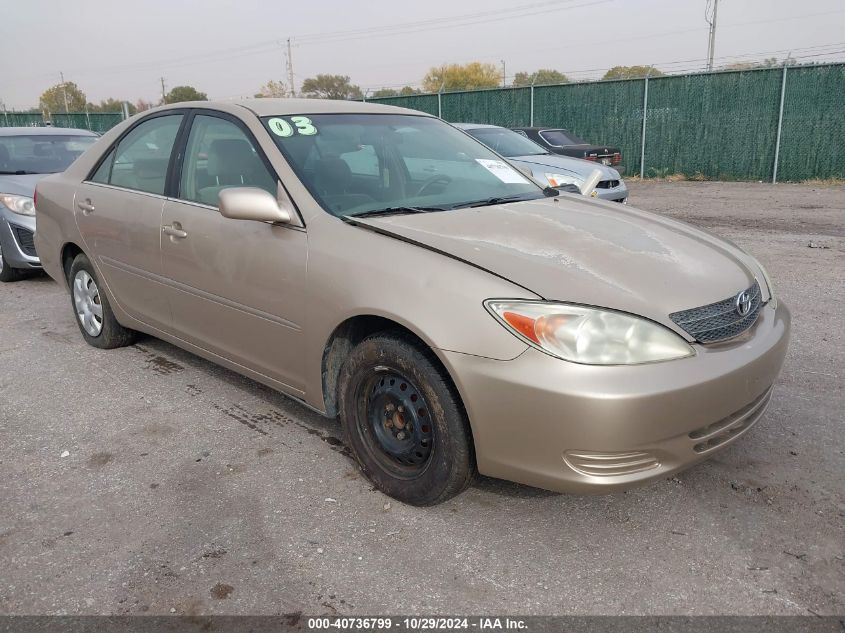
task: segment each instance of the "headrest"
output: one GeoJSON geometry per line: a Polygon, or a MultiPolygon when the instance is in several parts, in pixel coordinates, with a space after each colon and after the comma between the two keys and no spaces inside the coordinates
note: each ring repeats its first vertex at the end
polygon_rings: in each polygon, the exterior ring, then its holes
{"type": "Polygon", "coordinates": [[[327,157],[318,161],[315,165],[315,180],[319,188],[326,193],[331,194],[335,194],[344,193],[352,177],[352,173],[350,168],[346,162],[339,158],[333,157],[327,157]]]}
{"type": "Polygon", "coordinates": [[[208,155],[207,172],[209,176],[236,175],[244,175],[252,173],[256,167],[257,157],[248,142],[242,139],[217,139],[210,144],[208,155]]]}

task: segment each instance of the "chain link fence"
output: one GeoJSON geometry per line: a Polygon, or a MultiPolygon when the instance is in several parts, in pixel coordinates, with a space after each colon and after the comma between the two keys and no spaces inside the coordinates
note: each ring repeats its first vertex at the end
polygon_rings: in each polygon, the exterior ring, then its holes
{"type": "Polygon", "coordinates": [[[512,127],[532,125],[567,128],[591,142],[604,143],[621,147],[627,174],[639,174],[648,177],[682,174],[688,177],[725,180],[796,181],[811,179],[845,178],[845,63],[680,75],[639,79],[389,97],[370,101],[420,110],[452,122],[484,123],[512,127]]]}
{"type": "Polygon", "coordinates": [[[53,127],[85,129],[100,133],[104,133],[125,119],[121,112],[113,113],[52,113],[49,118],[40,113],[3,112],[0,116],[0,127],[45,127],[48,120],[53,127]]]}

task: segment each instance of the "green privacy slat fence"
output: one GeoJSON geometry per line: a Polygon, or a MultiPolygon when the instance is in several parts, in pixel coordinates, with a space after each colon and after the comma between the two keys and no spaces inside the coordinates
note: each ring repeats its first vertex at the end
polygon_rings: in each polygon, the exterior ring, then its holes
{"type": "Polygon", "coordinates": [[[514,127],[528,125],[568,128],[592,142],[616,145],[622,149],[627,174],[643,173],[646,177],[679,174],[726,180],[774,180],[777,155],[777,180],[797,181],[814,178],[845,178],[845,63],[735,71],[630,80],[539,86],[532,88],[515,88],[370,99],[374,101],[425,111],[453,122],[487,123],[514,127]]]}
{"type": "Polygon", "coordinates": [[[783,121],[779,162],[778,179],[797,180],[816,178],[842,178],[845,174],[845,65],[832,65],[823,67],[789,68],[785,87],[783,121]]]}
{"type": "MultiPolygon", "coordinates": [[[[122,121],[124,116],[120,113],[86,113],[53,113],[49,119],[53,127],[64,127],[91,130],[100,133],[107,131],[122,121]]],[[[41,113],[0,112],[0,127],[13,127],[17,126],[32,127],[40,127],[45,125],[45,118],[41,113]]]]}
{"type": "Polygon", "coordinates": [[[534,124],[538,126],[566,127],[592,142],[611,144],[620,147],[624,158],[627,173],[639,173],[644,81],[614,81],[576,84],[535,88],[534,109],[534,124]]]}

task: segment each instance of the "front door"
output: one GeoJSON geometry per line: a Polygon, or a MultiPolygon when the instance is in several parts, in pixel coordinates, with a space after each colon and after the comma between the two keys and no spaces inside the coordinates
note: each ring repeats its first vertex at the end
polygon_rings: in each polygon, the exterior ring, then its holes
{"type": "Polygon", "coordinates": [[[161,277],[160,230],[167,173],[173,147],[184,115],[176,113],[146,119],[130,130],[106,157],[89,180],[82,183],[76,193],[76,218],[87,252],[92,254],[108,288],[119,306],[132,317],[159,329],[168,330],[170,318],[169,304],[161,277]]]}
{"type": "Polygon", "coordinates": [[[296,394],[303,395],[303,325],[305,312],[304,291],[307,256],[307,236],[304,227],[223,218],[217,210],[219,191],[230,186],[258,186],[277,195],[277,178],[245,127],[234,118],[207,114],[198,114],[193,118],[185,149],[177,195],[165,202],[161,225],[162,234],[161,247],[163,274],[167,281],[175,334],[187,341],[288,386],[296,394]]]}

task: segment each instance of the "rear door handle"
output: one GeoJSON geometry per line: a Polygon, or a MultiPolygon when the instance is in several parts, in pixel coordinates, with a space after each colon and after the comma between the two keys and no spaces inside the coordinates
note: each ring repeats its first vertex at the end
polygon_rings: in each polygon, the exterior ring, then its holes
{"type": "Polygon", "coordinates": [[[181,228],[181,224],[174,221],[172,225],[167,225],[162,227],[162,232],[172,238],[185,239],[189,234],[181,228]]]}
{"type": "Polygon", "coordinates": [[[95,207],[89,197],[83,201],[78,202],[77,207],[82,211],[85,216],[95,211],[95,207]]]}

